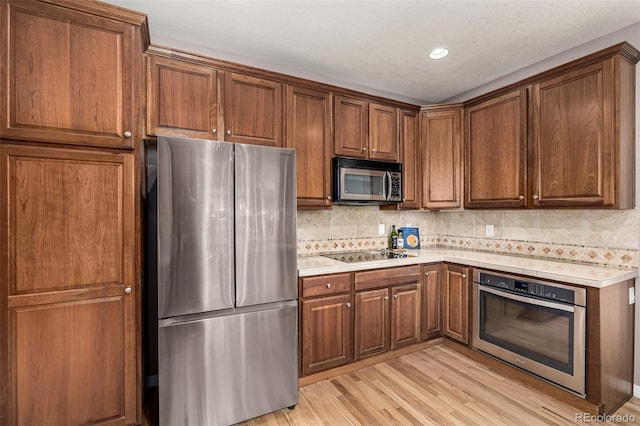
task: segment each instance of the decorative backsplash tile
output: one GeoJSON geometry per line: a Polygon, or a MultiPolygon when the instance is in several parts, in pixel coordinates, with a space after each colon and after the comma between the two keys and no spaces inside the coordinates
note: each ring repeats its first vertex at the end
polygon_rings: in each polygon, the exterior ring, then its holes
{"type": "Polygon", "coordinates": [[[298,211],[298,254],[303,255],[314,255],[323,253],[367,249],[381,249],[387,247],[387,236],[378,236],[378,224],[384,224],[387,235],[391,225],[402,226],[412,226],[420,228],[422,248],[432,246],[471,250],[592,264],[622,268],[640,268],[640,209],[616,211],[596,210],[485,211],[381,211],[375,206],[334,206],[332,210],[298,211]],[[486,224],[494,225],[494,238],[484,237],[486,224]]]}

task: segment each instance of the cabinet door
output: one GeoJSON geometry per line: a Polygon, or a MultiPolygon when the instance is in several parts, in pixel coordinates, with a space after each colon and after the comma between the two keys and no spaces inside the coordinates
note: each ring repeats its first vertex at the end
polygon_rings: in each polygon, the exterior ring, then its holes
{"type": "Polygon", "coordinates": [[[442,267],[439,263],[434,265],[424,265],[423,268],[424,273],[423,278],[422,316],[422,339],[427,340],[439,337],[442,335],[442,277],[442,267]]]}
{"type": "Polygon", "coordinates": [[[466,344],[468,343],[468,313],[469,307],[468,303],[469,283],[469,278],[468,268],[455,265],[445,265],[443,305],[444,303],[444,328],[443,333],[447,336],[466,344]]]}
{"type": "Polygon", "coordinates": [[[82,424],[91,422],[136,423],[136,396],[141,393],[136,384],[137,346],[135,260],[136,246],[134,172],[134,155],[5,145],[0,148],[0,183],[6,190],[0,215],[0,239],[3,247],[0,268],[0,393],[9,397],[0,399],[0,424],[82,424]]]}
{"type": "Polygon", "coordinates": [[[388,351],[390,347],[389,332],[389,289],[386,288],[355,293],[355,320],[354,329],[355,351],[355,359],[359,359],[378,354],[388,351]]]}
{"type": "Polygon", "coordinates": [[[368,120],[367,101],[336,95],[334,97],[334,151],[335,155],[361,158],[367,158],[367,142],[368,120]]]}
{"type": "Polygon", "coordinates": [[[389,106],[372,103],[370,103],[368,108],[369,120],[369,131],[368,135],[369,139],[368,147],[369,151],[369,158],[377,160],[397,162],[399,157],[397,126],[397,109],[389,106]]]}
{"type": "Polygon", "coordinates": [[[526,195],[526,149],[527,127],[527,89],[519,89],[512,92],[467,108],[465,118],[465,208],[473,208],[526,207],[528,203],[526,195]]]}
{"type": "Polygon", "coordinates": [[[216,70],[202,65],[196,65],[173,59],[150,55],[147,59],[147,135],[169,135],[189,137],[204,139],[218,139],[218,119],[217,74],[216,70]]]}
{"type": "Polygon", "coordinates": [[[613,59],[609,59],[539,82],[533,88],[534,111],[533,130],[533,204],[537,206],[561,207],[566,206],[612,206],[615,202],[615,160],[613,95],[614,91],[612,73],[613,59]]]}
{"type": "Polygon", "coordinates": [[[225,109],[224,113],[225,127],[225,140],[233,142],[271,146],[283,146],[283,113],[282,84],[274,81],[241,74],[228,72],[226,75],[224,95],[225,109]]]}
{"type": "Polygon", "coordinates": [[[421,187],[421,166],[419,144],[418,121],[418,116],[416,112],[405,110],[399,110],[399,130],[400,152],[400,158],[403,168],[403,201],[399,207],[403,209],[420,209],[421,187]]]}
{"type": "Polygon", "coordinates": [[[462,148],[461,129],[461,108],[454,108],[450,110],[428,112],[421,114],[421,151],[422,173],[422,208],[429,209],[457,208],[461,206],[461,152],[462,148]]]}
{"type": "Polygon", "coordinates": [[[420,342],[421,284],[419,283],[414,284],[394,287],[391,288],[392,297],[391,344],[391,350],[401,347],[420,342]]]}
{"type": "Polygon", "coordinates": [[[306,375],[349,363],[353,357],[352,333],[353,329],[351,302],[351,295],[343,295],[302,301],[302,362],[302,375],[306,375]]]}
{"type": "Polygon", "coordinates": [[[2,86],[4,93],[0,114],[2,122],[0,129],[2,136],[8,138],[54,142],[67,144],[133,148],[134,120],[135,69],[141,70],[141,52],[136,50],[138,40],[136,26],[40,2],[11,1],[3,5],[3,22],[10,22],[2,41],[8,56],[2,86]]]}
{"type": "Polygon", "coordinates": [[[296,149],[297,167],[297,208],[325,208],[331,206],[331,94],[327,92],[296,86],[286,86],[286,118],[287,122],[285,143],[286,147],[296,149]]]}

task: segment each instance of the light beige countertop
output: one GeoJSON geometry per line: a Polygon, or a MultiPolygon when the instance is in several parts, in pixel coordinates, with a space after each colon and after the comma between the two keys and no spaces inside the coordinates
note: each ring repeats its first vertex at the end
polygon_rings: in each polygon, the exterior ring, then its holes
{"type": "Polygon", "coordinates": [[[438,248],[427,248],[408,252],[415,256],[399,259],[392,259],[347,263],[321,256],[298,256],[298,272],[300,277],[402,266],[440,262],[451,262],[479,268],[483,268],[510,273],[515,273],[545,279],[600,288],[638,277],[638,269],[621,269],[609,268],[592,265],[579,264],[489,253],[438,248]]]}

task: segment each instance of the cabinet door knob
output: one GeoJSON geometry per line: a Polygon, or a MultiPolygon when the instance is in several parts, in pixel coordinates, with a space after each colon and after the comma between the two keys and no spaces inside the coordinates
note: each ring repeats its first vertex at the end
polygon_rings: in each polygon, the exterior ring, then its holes
{"type": "Polygon", "coordinates": [[[520,200],[524,200],[524,196],[523,195],[519,195],[518,199],[520,200]]]}
{"type": "Polygon", "coordinates": [[[229,135],[230,137],[231,133],[231,130],[227,130],[226,132],[228,136],[229,135]]]}
{"type": "Polygon", "coordinates": [[[124,132],[124,136],[127,138],[130,138],[132,136],[132,132],[127,130],[127,131],[124,132]]]}
{"type": "Polygon", "coordinates": [[[325,198],[330,201],[332,200],[332,198],[330,195],[325,198]]]}
{"type": "Polygon", "coordinates": [[[377,151],[374,147],[372,150],[373,153],[376,153],[377,151]]]}
{"type": "Polygon", "coordinates": [[[466,274],[462,274],[462,278],[464,279],[468,276],[466,274]]]}
{"type": "Polygon", "coordinates": [[[389,300],[389,296],[385,296],[384,299],[385,300],[389,300]]]}
{"type": "Polygon", "coordinates": [[[426,276],[429,276],[429,272],[427,272],[423,274],[426,276]]]}
{"type": "Polygon", "coordinates": [[[326,283],[327,290],[328,288],[329,290],[332,286],[332,284],[330,283],[326,283]]]}
{"type": "Polygon", "coordinates": [[[398,299],[399,295],[398,297],[398,294],[394,294],[393,298],[394,296],[394,299],[398,299]]]}
{"type": "Polygon", "coordinates": [[[132,288],[131,287],[127,287],[124,289],[124,293],[126,294],[130,294],[132,292],[132,288]]]}
{"type": "Polygon", "coordinates": [[[366,151],[367,149],[367,147],[363,147],[362,150],[362,151],[366,151]]]}
{"type": "Polygon", "coordinates": [[[216,128],[212,128],[212,134],[216,134],[217,133],[217,129],[216,128]]]}
{"type": "Polygon", "coordinates": [[[347,308],[351,308],[351,303],[349,302],[346,303],[347,308]]]}
{"type": "Polygon", "coordinates": [[[403,203],[406,202],[406,198],[403,198],[402,201],[403,203]]]}
{"type": "Polygon", "coordinates": [[[538,195],[534,195],[531,197],[535,200],[538,200],[539,196],[538,195]]]}

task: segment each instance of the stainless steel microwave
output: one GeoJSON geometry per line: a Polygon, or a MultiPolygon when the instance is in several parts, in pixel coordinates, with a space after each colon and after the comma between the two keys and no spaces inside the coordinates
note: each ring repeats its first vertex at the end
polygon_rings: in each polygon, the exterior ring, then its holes
{"type": "Polygon", "coordinates": [[[339,204],[380,204],[402,202],[402,163],[395,163],[367,160],[344,157],[333,157],[333,202],[339,204]]]}

